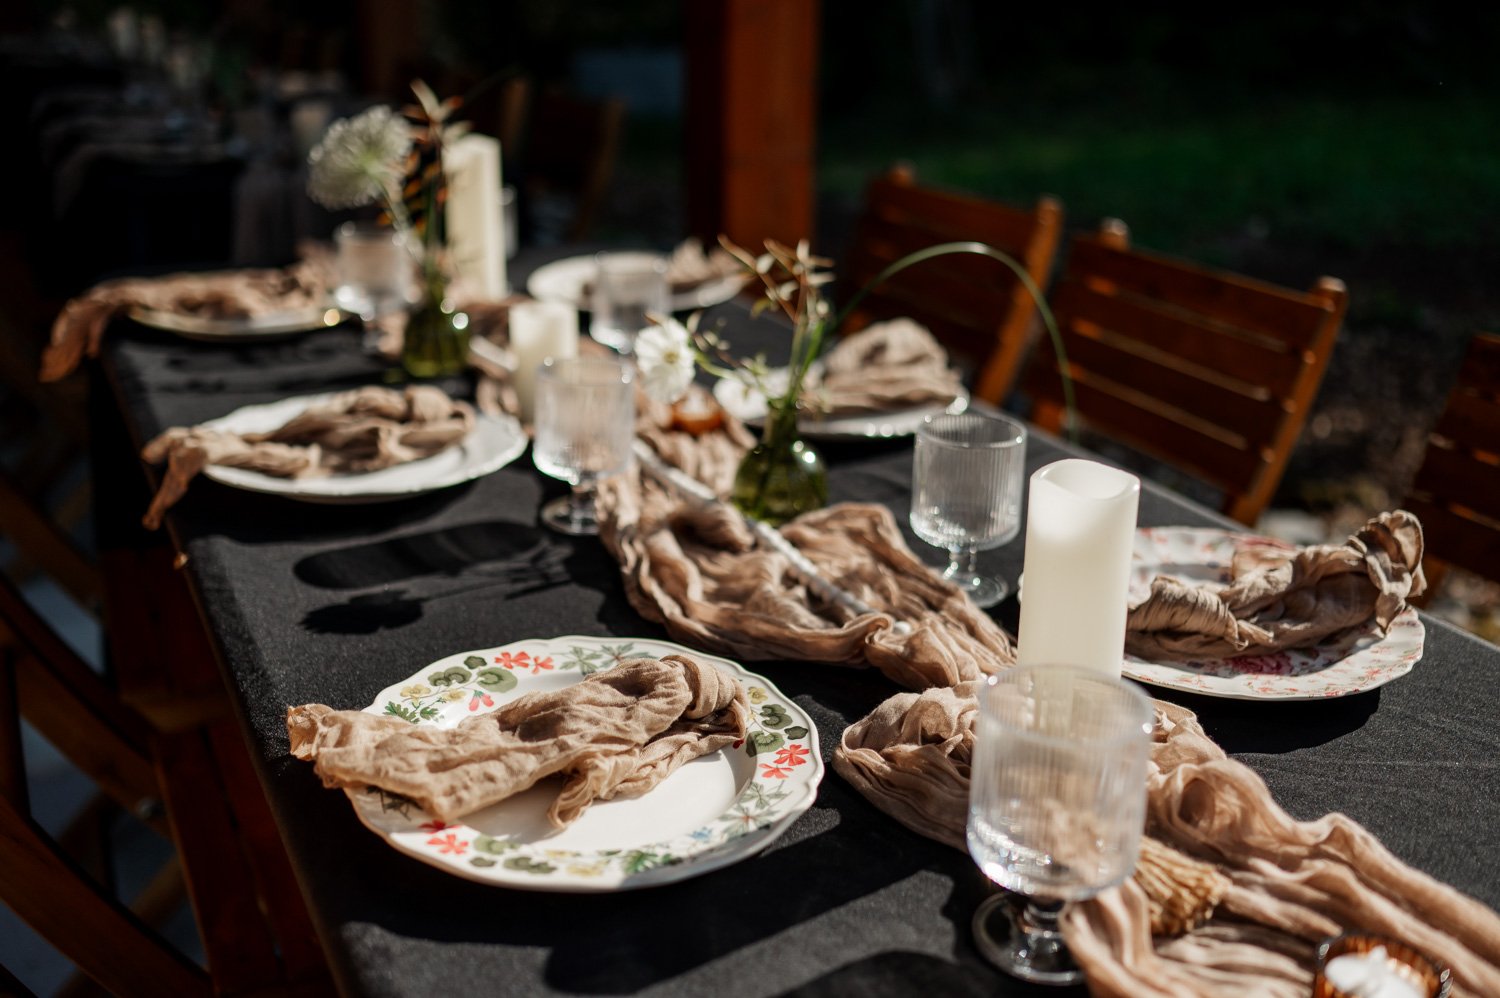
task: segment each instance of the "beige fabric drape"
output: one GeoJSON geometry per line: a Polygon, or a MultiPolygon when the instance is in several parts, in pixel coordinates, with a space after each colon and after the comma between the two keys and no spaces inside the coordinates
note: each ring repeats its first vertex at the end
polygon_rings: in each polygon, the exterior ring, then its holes
{"type": "Polygon", "coordinates": [[[639,796],[654,787],[684,763],[745,738],[750,703],[737,679],[685,655],[631,660],[562,689],[527,694],[490,713],[467,718],[452,728],[418,727],[401,718],[309,705],[289,709],[287,723],[293,756],[313,762],[326,787],[377,787],[412,799],[436,819],[449,822],[517,793],[550,775],[563,774],[566,782],[547,813],[552,824],[559,828],[578,818],[594,800],[639,796]]]}
{"type": "Polygon", "coordinates": [[[287,268],[175,274],[153,278],[129,278],[105,282],[66,303],[54,323],[39,375],[41,381],[57,381],[72,372],[85,356],[96,357],[108,323],[136,307],[211,318],[253,317],[326,305],[332,285],[333,258],[326,249],[307,249],[303,260],[287,268]]]}
{"type": "MultiPolygon", "coordinates": [[[[620,562],[627,593],[639,613],[663,623],[677,640],[744,658],[784,658],[875,667],[913,692],[896,695],[846,730],[834,755],[834,769],[888,814],[920,833],[963,849],[974,712],[973,681],[1013,663],[1010,638],[910,553],[884,508],[847,503],[798,518],[781,530],[829,580],[859,596],[878,611],[858,618],[822,602],[796,577],[784,556],[754,546],[753,535],[732,511],[683,499],[637,474],[604,488],[605,541],[620,562]],[[905,638],[895,632],[896,619],[913,625],[905,638]]],[[[1224,756],[1187,710],[1158,701],[1146,840],[1135,877],[1093,900],[1069,906],[1063,927],[1096,995],[1306,995],[1316,941],[1342,930],[1359,929],[1395,936],[1451,964],[1461,993],[1500,994],[1500,918],[1486,907],[1398,861],[1368,832],[1341,814],[1302,824],[1284,814],[1254,771],[1224,756]]],[[[1308,634],[1333,600],[1342,610],[1335,630],[1391,619],[1409,594],[1420,591],[1420,525],[1406,513],[1379,516],[1348,544],[1281,558],[1235,592],[1210,595],[1221,604],[1200,626],[1178,615],[1172,628],[1154,627],[1154,641],[1228,638],[1218,609],[1275,635],[1308,634]]],[[[664,458],[726,495],[735,464],[749,440],[735,423],[700,439],[665,430],[661,413],[646,413],[641,433],[664,458]]]]}
{"type": "Polygon", "coordinates": [[[301,412],[279,428],[263,433],[234,433],[202,427],[171,427],[145,445],[141,455],[148,463],[169,465],[143,521],[149,529],[157,529],[166,510],[179,500],[194,477],[210,464],[247,469],[282,478],[303,478],[372,471],[431,456],[461,442],[475,426],[474,408],[465,402],[451,399],[440,389],[430,386],[410,386],[402,392],[379,386],[367,386],[338,394],[301,412]]]}

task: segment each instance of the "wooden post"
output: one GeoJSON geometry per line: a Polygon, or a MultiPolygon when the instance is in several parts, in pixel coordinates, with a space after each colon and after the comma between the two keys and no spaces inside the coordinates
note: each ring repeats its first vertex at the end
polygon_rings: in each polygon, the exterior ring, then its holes
{"type": "Polygon", "coordinates": [[[687,77],[685,143],[688,229],[711,245],[721,231],[740,244],[755,248],[768,236],[789,243],[813,235],[817,65],[820,5],[816,0],[684,0],[687,77]]]}

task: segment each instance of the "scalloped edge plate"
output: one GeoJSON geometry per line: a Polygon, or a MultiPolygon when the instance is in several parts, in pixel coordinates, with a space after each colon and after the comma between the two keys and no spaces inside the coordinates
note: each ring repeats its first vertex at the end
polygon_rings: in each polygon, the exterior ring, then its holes
{"type": "MultiPolygon", "coordinates": [[[[862,413],[844,416],[822,418],[805,416],[798,419],[798,431],[803,437],[814,440],[867,439],[887,439],[913,435],[928,416],[963,412],[969,407],[970,397],[965,389],[949,403],[938,402],[887,411],[862,413]]],[[[713,385],[714,397],[721,407],[747,425],[757,427],[761,425],[768,410],[765,396],[754,388],[735,378],[720,378],[713,385]]],[[[785,382],[785,367],[769,371],[772,386],[785,382]]],[[[812,370],[821,371],[821,362],[814,362],[812,370]]]]}
{"type": "MultiPolygon", "coordinates": [[[[512,462],[524,452],[529,441],[519,422],[514,417],[478,413],[474,428],[461,442],[429,457],[366,473],[299,479],[282,478],[247,469],[210,465],[203,469],[204,476],[228,486],[307,502],[331,504],[362,504],[400,499],[456,485],[487,475],[512,462]]],[[[332,397],[335,392],[282,399],[269,403],[246,406],[202,425],[207,428],[240,433],[272,431],[310,406],[332,397]]]]}
{"type": "Polygon", "coordinates": [[[383,690],[365,712],[382,715],[395,714],[417,723],[450,728],[466,717],[489,712],[525,693],[565,687],[638,655],[684,654],[734,675],[745,687],[753,709],[747,740],[686,763],[653,790],[637,798],[596,802],[573,824],[554,832],[544,816],[560,785],[555,777],[454,824],[437,823],[410,800],[373,788],[345,790],[361,822],[401,852],[459,877],[512,888],[567,892],[619,891],[684,880],[735,863],[764,849],[812,805],[824,772],[816,729],[808,715],[767,680],[732,661],[657,639],[570,636],[516,641],[502,646],[446,656],[383,690]]]}
{"type": "MultiPolygon", "coordinates": [[[[1122,671],[1125,676],[1153,685],[1216,697],[1251,700],[1315,700],[1344,696],[1371,690],[1407,674],[1422,656],[1426,630],[1415,609],[1408,607],[1395,617],[1385,635],[1373,622],[1352,640],[1266,655],[1177,663],[1153,663],[1127,654],[1122,671]]],[[[1148,596],[1151,579],[1160,573],[1204,585],[1221,585],[1230,581],[1231,558],[1237,544],[1263,544],[1290,550],[1293,546],[1271,538],[1215,528],[1138,528],[1131,566],[1130,604],[1136,605],[1148,596]]]]}
{"type": "MultiPolygon", "coordinates": [[[[571,305],[583,312],[591,312],[591,303],[582,292],[595,275],[598,266],[592,254],[565,258],[538,267],[527,279],[527,291],[534,299],[560,301],[571,305]]],[[[668,307],[674,312],[683,312],[723,303],[735,297],[744,285],[744,279],[737,274],[708,280],[690,289],[671,293],[668,307]]],[[[668,255],[643,251],[620,251],[611,255],[649,260],[668,260],[668,255]]]]}
{"type": "Polygon", "coordinates": [[[225,318],[201,316],[139,307],[130,310],[129,317],[140,324],[170,332],[187,339],[205,342],[242,342],[281,338],[337,326],[350,317],[332,304],[254,316],[225,318]]]}

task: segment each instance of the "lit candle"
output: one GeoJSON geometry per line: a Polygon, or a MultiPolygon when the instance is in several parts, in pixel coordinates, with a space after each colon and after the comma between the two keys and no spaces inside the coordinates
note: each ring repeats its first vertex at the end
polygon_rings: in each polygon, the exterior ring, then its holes
{"type": "Polygon", "coordinates": [[[508,320],[510,349],[515,358],[514,384],[523,422],[530,422],[534,414],[535,385],[538,368],[547,357],[565,359],[577,356],[579,335],[577,310],[571,304],[554,301],[529,301],[515,304],[509,308],[508,320]]]}
{"type": "Polygon", "coordinates": [[[507,294],[505,263],[506,259],[501,190],[502,186],[500,148],[497,139],[470,132],[445,148],[443,165],[448,191],[444,217],[449,258],[470,296],[498,301],[507,294]]]}
{"type": "Polygon", "coordinates": [[[1139,496],[1139,480],[1133,475],[1090,461],[1069,458],[1037,470],[1030,480],[1024,560],[1024,591],[1022,595],[1017,654],[1018,665],[1063,664],[1093,669],[1118,677],[1122,667],[1130,567],[1139,496]]]}
{"type": "Polygon", "coordinates": [[[1423,998],[1428,990],[1415,984],[1405,967],[1389,956],[1383,946],[1377,946],[1367,952],[1359,953],[1346,953],[1328,961],[1323,971],[1325,979],[1340,991],[1354,998],[1423,998]]]}

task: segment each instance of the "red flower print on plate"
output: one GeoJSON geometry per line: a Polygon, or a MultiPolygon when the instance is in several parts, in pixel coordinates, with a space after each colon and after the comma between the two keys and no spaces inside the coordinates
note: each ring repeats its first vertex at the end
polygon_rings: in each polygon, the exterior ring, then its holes
{"type": "Polygon", "coordinates": [[[531,663],[533,674],[537,674],[541,671],[546,670],[552,670],[554,667],[552,658],[550,656],[543,658],[534,658],[531,663]]]}
{"type": "Polygon", "coordinates": [[[779,750],[775,759],[775,763],[780,766],[795,766],[805,764],[808,760],[809,750],[804,746],[796,744],[790,744],[779,750]]]}
{"type": "Polygon", "coordinates": [[[762,775],[764,778],[787,779],[791,774],[789,769],[780,766],[769,764],[762,764],[762,775]]]}
{"type": "Polygon", "coordinates": [[[435,834],[451,827],[456,827],[444,822],[436,820],[432,820],[424,823],[419,826],[422,830],[430,832],[435,834]]]}
{"type": "Polygon", "coordinates": [[[468,710],[472,712],[477,711],[481,704],[487,707],[494,707],[494,702],[492,698],[489,694],[479,690],[475,690],[469,702],[468,710]]]}
{"type": "Polygon", "coordinates": [[[427,845],[436,847],[441,854],[460,856],[464,854],[469,845],[468,841],[460,840],[455,833],[451,832],[445,835],[436,835],[427,841],[427,845]]]}
{"type": "Polygon", "coordinates": [[[1291,656],[1283,651],[1262,655],[1237,657],[1228,661],[1236,672],[1266,675],[1289,675],[1293,669],[1293,661],[1291,656]]]}
{"type": "Polygon", "coordinates": [[[528,652],[523,651],[518,653],[500,652],[495,658],[496,663],[513,670],[518,667],[525,668],[531,664],[531,658],[528,652]]]}

